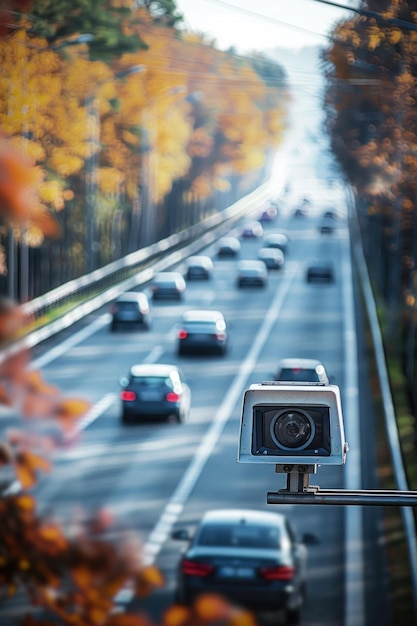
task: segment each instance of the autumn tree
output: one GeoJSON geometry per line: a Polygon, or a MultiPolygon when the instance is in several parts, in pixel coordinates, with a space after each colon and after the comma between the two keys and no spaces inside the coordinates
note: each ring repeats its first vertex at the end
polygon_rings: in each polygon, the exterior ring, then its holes
{"type": "MultiPolygon", "coordinates": [[[[18,490],[7,490],[1,484],[0,503],[0,598],[4,601],[18,593],[24,593],[25,601],[34,608],[20,621],[23,626],[149,626],[151,620],[144,615],[115,612],[115,601],[118,592],[128,585],[137,598],[143,598],[165,582],[157,567],[143,564],[141,545],[135,532],[126,529],[118,542],[111,538],[116,523],[109,511],[101,510],[86,519],[67,520],[63,523],[39,515],[34,491],[40,473],[48,473],[53,470],[50,458],[51,452],[70,436],[79,419],[84,416],[89,407],[83,399],[67,397],[44,379],[40,371],[30,369],[30,352],[18,348],[18,341],[27,322],[23,309],[9,299],[0,297],[0,404],[16,413],[12,426],[2,430],[0,445],[0,469],[11,467],[20,486],[18,490]]],[[[17,224],[32,215],[31,204],[36,208],[39,189],[39,180],[24,157],[18,160],[18,150],[4,140],[0,157],[0,216],[17,224]]],[[[162,626],[208,626],[212,625],[254,626],[252,615],[229,604],[218,596],[200,596],[192,607],[170,606],[163,616],[162,626]]],[[[38,222],[39,230],[47,223],[38,222]]]]}
{"type": "MultiPolygon", "coordinates": [[[[283,136],[287,103],[282,68],[261,58],[246,59],[221,51],[169,25],[176,11],[172,3],[115,3],[103,10],[104,15],[96,19],[97,4],[93,2],[72,5],[71,12],[64,3],[35,2],[29,17],[21,18],[20,27],[0,43],[0,55],[3,71],[0,77],[0,120],[7,135],[44,174],[39,196],[49,214],[54,215],[63,235],[58,256],[67,263],[42,262],[43,254],[51,254],[55,247],[32,227],[13,231],[18,245],[31,245],[31,262],[52,267],[51,275],[35,290],[37,294],[111,261],[188,225],[202,216],[190,208],[211,203],[211,210],[218,210],[217,197],[226,197],[231,189],[241,196],[266,174],[268,160],[283,136]],[[109,55],[96,58],[95,43],[108,48],[109,55]],[[129,39],[129,49],[118,43],[120,32],[129,39]],[[90,26],[103,27],[102,40],[90,26]],[[105,25],[111,14],[114,22],[111,28],[105,25]]],[[[37,281],[41,283],[43,272],[34,271],[37,281]]]]}
{"type": "MultiPolygon", "coordinates": [[[[325,72],[328,83],[325,98],[327,121],[334,151],[347,178],[355,190],[359,215],[371,277],[378,297],[384,301],[386,313],[385,325],[388,353],[403,360],[404,372],[414,372],[415,351],[417,287],[417,206],[417,156],[415,148],[417,144],[417,73],[416,2],[403,0],[398,2],[363,2],[364,13],[340,23],[333,34],[333,43],[324,54],[325,72]]],[[[410,376],[408,382],[413,405],[417,407],[414,376],[410,376]]]]}

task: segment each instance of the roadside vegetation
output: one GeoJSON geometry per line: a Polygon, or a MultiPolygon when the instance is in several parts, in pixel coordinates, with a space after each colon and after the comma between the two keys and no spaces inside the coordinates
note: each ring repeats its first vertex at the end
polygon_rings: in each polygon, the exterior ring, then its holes
{"type": "Polygon", "coordinates": [[[417,24],[415,20],[415,3],[407,1],[362,3],[365,15],[357,15],[339,24],[333,34],[333,44],[322,54],[327,85],[325,96],[327,123],[333,149],[345,178],[355,192],[357,213],[369,272],[380,317],[393,393],[398,414],[398,424],[411,489],[417,489],[417,464],[416,460],[417,438],[416,332],[417,328],[417,161],[417,112],[415,104],[417,100],[417,24]]]}
{"type": "MultiPolygon", "coordinates": [[[[417,292],[417,108],[417,23],[415,17],[415,2],[404,0],[394,2],[364,1],[351,18],[339,23],[332,35],[332,43],[323,53],[323,64],[326,81],[324,100],[328,130],[334,152],[346,181],[354,189],[356,209],[366,260],[379,316],[402,453],[409,489],[417,491],[417,372],[416,368],[417,292]]],[[[383,513],[385,529],[386,549],[392,587],[393,623],[412,624],[413,601],[409,583],[408,559],[400,511],[388,508],[383,513]]],[[[379,472],[381,488],[397,489],[384,428],[381,423],[378,430],[379,472]]],[[[379,391],[375,388],[374,397],[377,414],[382,415],[380,403],[379,391]]]]}
{"type": "Polygon", "coordinates": [[[0,127],[3,139],[27,160],[37,191],[28,212],[26,199],[17,199],[10,192],[6,199],[13,208],[0,231],[0,286],[23,302],[183,229],[232,203],[265,179],[273,155],[283,138],[289,101],[283,68],[258,53],[247,59],[218,49],[202,36],[182,31],[174,2],[123,3],[112,0],[81,2],[32,0],[22,13],[9,11],[0,44],[0,127]],[[6,257],[15,258],[18,266],[13,273],[6,257]],[[30,272],[20,260],[22,256],[29,256],[30,272]],[[12,218],[16,213],[26,219],[20,223],[12,218]]]}

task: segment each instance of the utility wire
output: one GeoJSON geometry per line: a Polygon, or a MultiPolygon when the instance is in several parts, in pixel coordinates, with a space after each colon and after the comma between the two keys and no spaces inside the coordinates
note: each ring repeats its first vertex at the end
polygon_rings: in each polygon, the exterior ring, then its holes
{"type": "Polygon", "coordinates": [[[287,27],[291,28],[298,31],[302,31],[308,34],[313,35],[320,37],[327,38],[327,36],[322,33],[320,33],[307,29],[298,26],[287,22],[281,21],[261,13],[260,13],[231,4],[222,0],[205,0],[208,2],[214,4],[220,5],[254,17],[287,27]]]}
{"type": "MultiPolygon", "coordinates": [[[[310,0],[311,2],[315,2],[327,5],[336,8],[354,12],[359,15],[375,19],[385,25],[394,26],[406,30],[417,31],[417,24],[395,18],[383,17],[380,13],[364,9],[360,9],[349,6],[328,0],[310,0]]],[[[325,37],[325,35],[286,23],[267,16],[229,3],[222,0],[206,0],[206,1],[227,7],[256,17],[287,26],[313,34],[325,37]]]]}

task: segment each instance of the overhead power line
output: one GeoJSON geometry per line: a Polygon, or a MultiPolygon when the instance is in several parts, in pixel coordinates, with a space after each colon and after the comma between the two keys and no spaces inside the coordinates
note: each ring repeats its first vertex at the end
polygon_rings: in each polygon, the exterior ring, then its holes
{"type": "MultiPolygon", "coordinates": [[[[309,0],[315,2],[352,12],[365,17],[373,18],[385,25],[394,26],[400,29],[413,31],[417,31],[417,24],[403,20],[385,17],[377,12],[353,7],[328,0],[309,0]]],[[[208,2],[223,6],[252,16],[299,30],[322,37],[327,38],[327,36],[286,22],[281,21],[271,17],[230,3],[223,0],[205,0],[208,2]]]]}
{"type": "Polygon", "coordinates": [[[417,31],[417,25],[407,21],[394,18],[390,18],[382,16],[379,12],[371,11],[364,9],[360,9],[345,5],[340,4],[329,0],[310,0],[315,2],[331,6],[336,8],[348,10],[353,12],[361,16],[373,18],[378,21],[386,25],[395,26],[401,29],[415,31],[417,31]]]}
{"type": "Polygon", "coordinates": [[[308,34],[313,35],[327,39],[328,37],[322,33],[319,33],[310,29],[306,29],[302,27],[283,21],[273,18],[267,15],[226,2],[222,0],[206,0],[207,2],[223,6],[229,9],[232,9],[241,13],[244,13],[253,17],[264,20],[287,27],[291,28],[295,30],[304,32],[308,34]]]}

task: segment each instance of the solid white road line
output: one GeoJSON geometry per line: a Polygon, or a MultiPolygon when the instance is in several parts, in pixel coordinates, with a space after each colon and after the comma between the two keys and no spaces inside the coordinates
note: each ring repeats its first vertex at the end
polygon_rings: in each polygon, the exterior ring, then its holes
{"type": "MultiPolygon", "coordinates": [[[[344,334],[344,369],[345,375],[344,418],[346,437],[349,447],[346,464],[345,477],[345,489],[357,490],[362,488],[359,416],[357,335],[355,321],[355,308],[353,292],[352,272],[349,247],[349,238],[342,243],[342,279],[343,291],[342,295],[345,325],[344,334]]],[[[346,507],[345,528],[345,626],[363,626],[365,623],[363,541],[363,530],[362,507],[350,505],[346,507]]]]}

